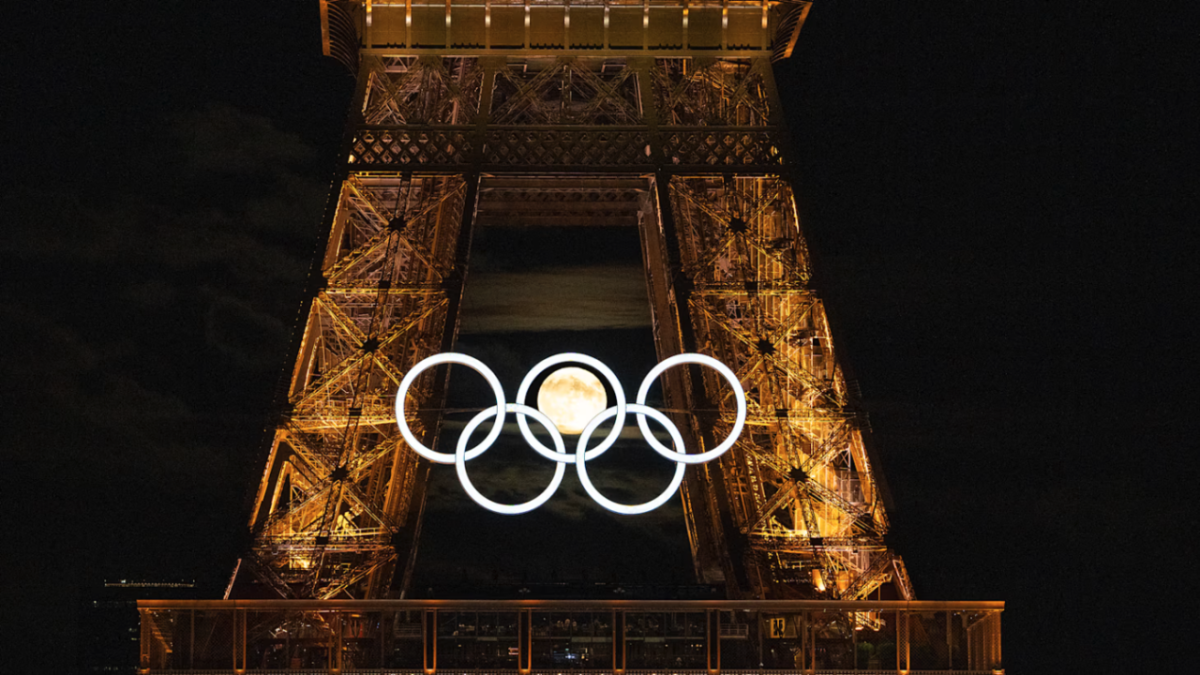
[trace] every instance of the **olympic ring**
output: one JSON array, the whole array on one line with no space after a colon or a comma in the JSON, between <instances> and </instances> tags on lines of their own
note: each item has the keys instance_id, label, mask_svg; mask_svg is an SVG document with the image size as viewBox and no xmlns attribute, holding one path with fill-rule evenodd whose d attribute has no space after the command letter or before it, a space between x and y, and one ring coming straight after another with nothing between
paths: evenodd
<instances>
[{"instance_id":1,"label":"olympic ring","mask_svg":"<svg viewBox=\"0 0 1200 675\"><path fill-rule=\"evenodd\" d=\"M537 497L523 504L513 505L498 504L479 493L470 480L466 471L466 445L471 434L483 420L497 414L497 407L491 407L483 411L470 420L462 432L457 445L454 462L457 474L464 489L475 502L494 512L509 515L521 514L537 508L547 501L557 490L564 476L566 463L556 462L556 471L548 487ZM506 404L505 411L519 414L521 420L526 416L531 416L550 432L559 453L564 454L565 446L561 435L550 418L535 408L519 404Z\"/></svg>"},{"instance_id":2,"label":"olympic ring","mask_svg":"<svg viewBox=\"0 0 1200 675\"><path fill-rule=\"evenodd\" d=\"M720 456L733 446L743 429L747 413L744 392L734 372L724 364L714 358L699 354L679 354L662 361L647 374L638 391L637 404L644 405L648 391L657 376L675 365L693 363L709 366L718 372L732 386L736 393L737 410L735 423L728 436L721 444L709 451L695 455L689 455L673 452L657 441L646 427L644 416L638 416L638 423L644 437L653 448L665 457L686 464L704 463Z\"/></svg>"},{"instance_id":3,"label":"olympic ring","mask_svg":"<svg viewBox=\"0 0 1200 675\"><path fill-rule=\"evenodd\" d=\"M397 422L400 432L406 443L421 456L435 463L451 464L455 462L455 454L439 453L425 446L415 437L407 423L404 412L405 399L408 391L417 376L429 368L444 363L455 363L468 366L481 374L492 388L499 411L492 429L482 442L466 453L466 460L473 459L481 454L492 445L501 433L504 419L505 396L501 384L491 369L477 359L464 354L452 353L444 353L425 358L404 376L398 388L395 406Z\"/></svg>"},{"instance_id":4,"label":"olympic ring","mask_svg":"<svg viewBox=\"0 0 1200 675\"><path fill-rule=\"evenodd\" d=\"M580 481L587 493L601 506L617 513L627 515L634 515L648 512L657 508L670 499L682 482L686 464L678 461L675 473L667 489L656 498L640 505L623 505L605 498L592 484L585 467L586 462L585 449L591 434L599 424L612 415L615 408L609 408L591 419L581 434L576 453L576 467ZM684 444L678 428L661 412L640 404L630 404L628 407L631 412L639 413L639 426L643 415L651 416L666 428L677 448L683 448Z\"/></svg>"},{"instance_id":5,"label":"olympic ring","mask_svg":"<svg viewBox=\"0 0 1200 675\"><path fill-rule=\"evenodd\" d=\"M404 376L398 388L395 405L398 428L406 443L421 456L435 463L453 464L464 489L474 502L491 511L509 515L526 513L544 504L557 490L563 479L567 463L574 463L581 483L587 493L601 506L616 513L630 515L645 513L657 508L670 499L682 482L686 465L710 461L724 454L733 446L744 427L747 413L744 390L733 371L717 360L701 354L680 354L662 361L649 372L639 387L636 403L628 403L617 377L606 365L590 356L574 353L559 354L540 361L523 379L518 391L516 403L506 403L503 389L493 371L476 358L457 353L444 353L425 358ZM649 390L659 375L674 366L689 363L703 365L714 369L733 388L737 411L735 422L728 436L712 450L693 455L687 454L682 434L665 414L645 405ZM427 369L440 364L466 365L484 377L495 395L497 404L481 411L466 424L457 442L455 453L442 453L425 446L415 437L405 418L405 399L415 379ZM536 497L524 503L508 505L495 502L482 495L474 486L466 472L466 462L485 453L500 435L507 412L516 416L521 435L536 452L557 464L554 475L546 489ZM622 433L627 413L636 416L639 430L652 449L678 465L669 485L659 496L643 504L627 505L609 500L597 490L587 473L586 462L608 450ZM574 453L567 453L562 435L552 420L542 412L525 404L525 399L536 377L549 367L561 363L581 363L599 371L614 390L617 404L595 415L581 433ZM547 447L532 434L526 420L530 416L549 432L554 448ZM664 427L672 440L673 449L658 441L647 427L647 416ZM587 448L592 436L601 423L616 416L611 432L595 447ZM466 449L471 436L484 421L494 417L495 421L486 437L470 450Z\"/></svg>"}]
</instances>

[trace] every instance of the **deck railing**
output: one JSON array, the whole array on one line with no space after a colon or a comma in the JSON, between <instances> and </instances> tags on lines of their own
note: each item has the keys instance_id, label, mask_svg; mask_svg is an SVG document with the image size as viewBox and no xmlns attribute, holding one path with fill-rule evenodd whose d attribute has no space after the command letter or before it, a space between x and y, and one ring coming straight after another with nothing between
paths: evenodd
<instances>
[{"instance_id":1,"label":"deck railing","mask_svg":"<svg viewBox=\"0 0 1200 675\"><path fill-rule=\"evenodd\" d=\"M199 601L141 600L141 673L329 675L577 675L608 673L621 675L798 675L805 673L1002 673L1000 602L858 601L418 600L324 601L295 600Z\"/></svg>"}]
</instances>

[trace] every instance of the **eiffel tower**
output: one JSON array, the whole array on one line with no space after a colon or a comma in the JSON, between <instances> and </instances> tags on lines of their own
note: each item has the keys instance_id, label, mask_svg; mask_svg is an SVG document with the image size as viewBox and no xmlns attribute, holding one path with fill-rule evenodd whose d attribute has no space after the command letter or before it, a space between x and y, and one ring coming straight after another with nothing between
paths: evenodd
<instances>
[{"instance_id":1,"label":"eiffel tower","mask_svg":"<svg viewBox=\"0 0 1200 675\"><path fill-rule=\"evenodd\" d=\"M473 232L500 224L628 225L639 229L658 357L693 351L713 356L734 369L747 394L748 424L735 447L717 462L689 467L682 492L686 524L698 581L723 584L730 598L803 599L914 598L902 561L885 543L888 523L878 472L864 439L864 421L840 367L822 302L809 286L810 264L795 205L786 131L771 63L791 56L811 3L794 0L320 0L322 49L357 74L340 175L325 218L328 243L320 259L320 274L302 311L307 320L248 525L254 542L236 570L231 595L322 599L403 597L412 575L431 465L404 446L393 414L397 385L416 362L454 348ZM676 368L662 376L665 400L690 447L711 447L729 432L736 409L728 387L710 370ZM411 426L430 445L436 440L447 378L445 369L423 375L410 393Z\"/></svg>"}]
</instances>

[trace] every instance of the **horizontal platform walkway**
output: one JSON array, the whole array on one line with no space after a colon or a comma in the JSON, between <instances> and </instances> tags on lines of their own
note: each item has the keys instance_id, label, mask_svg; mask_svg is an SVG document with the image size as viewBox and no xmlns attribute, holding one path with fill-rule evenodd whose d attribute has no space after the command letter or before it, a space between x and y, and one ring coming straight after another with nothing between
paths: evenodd
<instances>
[{"instance_id":1,"label":"horizontal platform walkway","mask_svg":"<svg viewBox=\"0 0 1200 675\"><path fill-rule=\"evenodd\" d=\"M467 675L558 675L594 673L625 675L712 675L828 673L1002 673L1000 602L876 601L574 600L517 600L317 600L141 601L141 673L238 674L242 673Z\"/></svg>"}]
</instances>

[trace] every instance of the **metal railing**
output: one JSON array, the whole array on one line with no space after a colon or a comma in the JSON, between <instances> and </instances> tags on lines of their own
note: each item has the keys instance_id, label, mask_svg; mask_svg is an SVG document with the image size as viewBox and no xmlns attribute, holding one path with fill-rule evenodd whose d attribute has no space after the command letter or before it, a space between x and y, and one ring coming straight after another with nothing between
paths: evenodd
<instances>
[{"instance_id":1,"label":"metal railing","mask_svg":"<svg viewBox=\"0 0 1200 675\"><path fill-rule=\"evenodd\" d=\"M1002 602L842 601L437 600L291 601L279 600L211 601L141 600L141 674L188 673L195 675L286 674L291 675L436 675L564 675L610 673L624 675L798 675L805 673L1002 673L1001 626Z\"/></svg>"}]
</instances>

